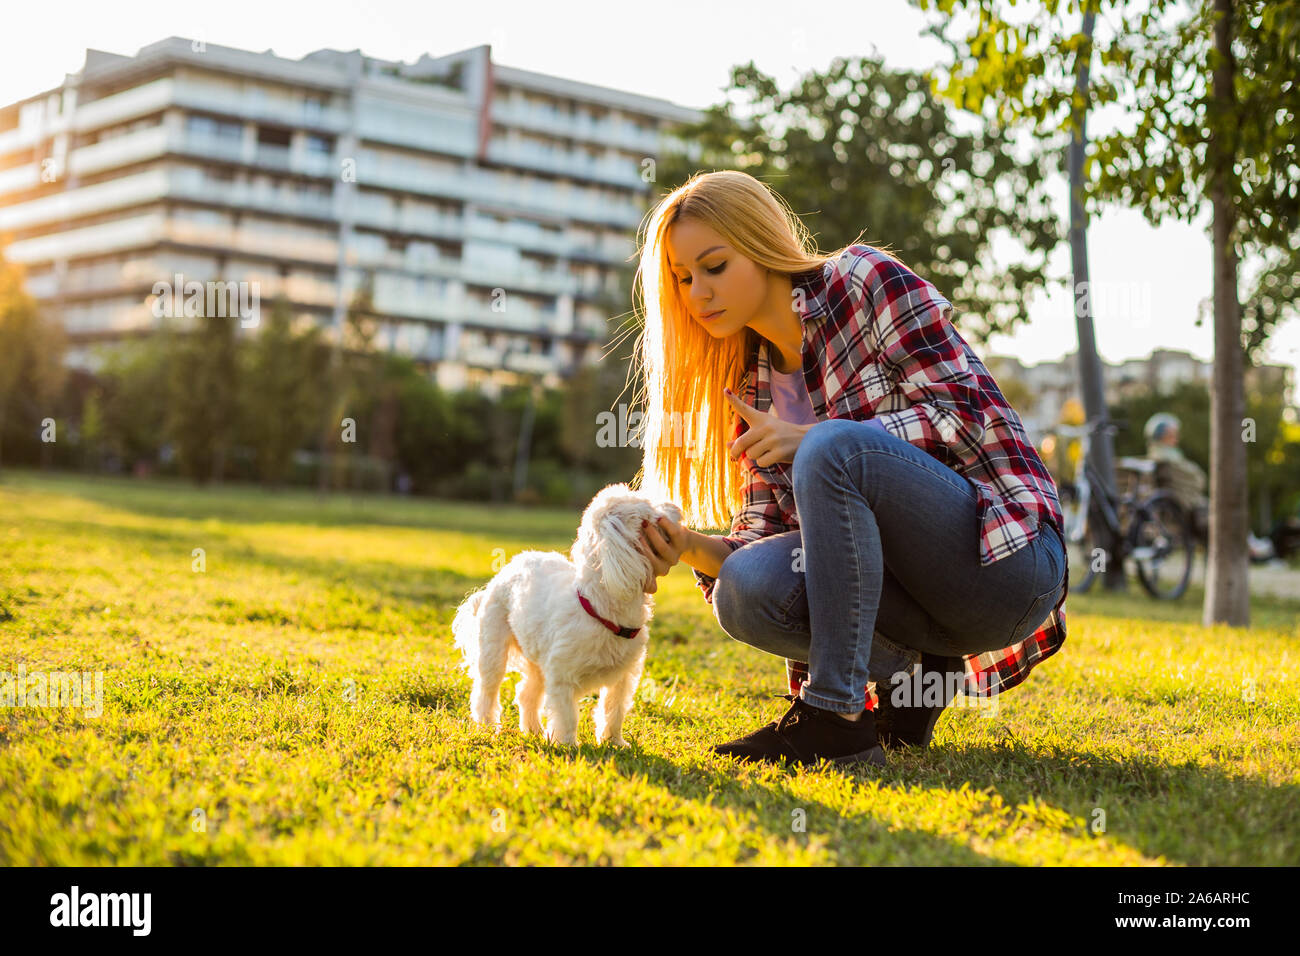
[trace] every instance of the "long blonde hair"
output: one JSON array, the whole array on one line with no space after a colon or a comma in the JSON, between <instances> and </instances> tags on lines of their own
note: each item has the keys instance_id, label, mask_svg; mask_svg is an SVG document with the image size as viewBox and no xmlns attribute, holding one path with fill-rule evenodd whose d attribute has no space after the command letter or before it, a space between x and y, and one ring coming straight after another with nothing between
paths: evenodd
<instances>
[{"instance_id":1,"label":"long blonde hair","mask_svg":"<svg viewBox=\"0 0 1300 956\"><path fill-rule=\"evenodd\" d=\"M732 430L733 412L722 393L724 385L743 397L752 350L759 345L759 335L749 327L718 341L690 317L667 259L666 236L672 224L689 217L715 230L734 250L764 269L793 277L813 270L820 272L827 261L838 258L849 246L827 254L819 253L808 229L782 198L753 176L740 171L724 170L697 174L661 199L647 216L642 229L636 279L644 325L633 356L642 373L643 423L643 461L632 486L679 503L686 528L729 528L734 514L741 509L744 474L725 449Z\"/></svg>"}]
</instances>

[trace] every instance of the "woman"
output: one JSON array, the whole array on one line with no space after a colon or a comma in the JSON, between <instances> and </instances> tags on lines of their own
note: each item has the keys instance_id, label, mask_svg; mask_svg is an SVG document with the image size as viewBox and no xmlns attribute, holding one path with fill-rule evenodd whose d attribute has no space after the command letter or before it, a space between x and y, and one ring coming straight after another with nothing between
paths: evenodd
<instances>
[{"instance_id":1,"label":"woman","mask_svg":"<svg viewBox=\"0 0 1300 956\"><path fill-rule=\"evenodd\" d=\"M643 528L641 543L660 577L681 559L689 565L724 631L738 640L786 659L790 707L781 719L713 750L742 759L885 763L881 744L927 746L938 716L957 690L988 697L1021 682L1036 663L1057 651L1065 637L1066 562L1057 488L991 375L949 321L951 306L936 290L878 247L854 243L828 255L815 254L805 226L769 188L741 171L700 173L660 201L647 220L638 269L645 321L638 356L645 378L644 458L638 484L681 503L684 521ZM891 694L874 694L872 684L897 678ZM728 526L730 535L705 535L690 528Z\"/></svg>"}]
</instances>

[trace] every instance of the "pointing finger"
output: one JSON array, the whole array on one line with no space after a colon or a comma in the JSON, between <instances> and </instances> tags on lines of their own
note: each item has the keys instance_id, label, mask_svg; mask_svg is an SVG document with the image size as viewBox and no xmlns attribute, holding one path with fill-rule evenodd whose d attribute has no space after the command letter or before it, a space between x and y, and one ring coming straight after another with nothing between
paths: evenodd
<instances>
[{"instance_id":1,"label":"pointing finger","mask_svg":"<svg viewBox=\"0 0 1300 956\"><path fill-rule=\"evenodd\" d=\"M763 413L749 405L728 389L724 389L724 394L728 399L734 409L748 422L753 425L763 414Z\"/></svg>"}]
</instances>

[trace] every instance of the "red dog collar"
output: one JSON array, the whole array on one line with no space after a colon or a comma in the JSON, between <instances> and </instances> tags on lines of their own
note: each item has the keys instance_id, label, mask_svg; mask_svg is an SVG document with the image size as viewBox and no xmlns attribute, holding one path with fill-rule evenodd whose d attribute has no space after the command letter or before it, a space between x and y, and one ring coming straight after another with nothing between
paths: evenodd
<instances>
[{"instance_id":1,"label":"red dog collar","mask_svg":"<svg viewBox=\"0 0 1300 956\"><path fill-rule=\"evenodd\" d=\"M603 625L616 634L624 638L631 639L638 634L642 627L620 627L599 615L585 597L578 590L574 589L583 607L588 614L600 621Z\"/></svg>"}]
</instances>

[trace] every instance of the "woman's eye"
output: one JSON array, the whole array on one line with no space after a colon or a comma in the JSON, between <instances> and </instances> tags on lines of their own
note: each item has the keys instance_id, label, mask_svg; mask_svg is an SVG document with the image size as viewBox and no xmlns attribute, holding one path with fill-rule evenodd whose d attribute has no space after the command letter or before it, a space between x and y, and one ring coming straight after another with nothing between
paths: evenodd
<instances>
[{"instance_id":1,"label":"woman's eye","mask_svg":"<svg viewBox=\"0 0 1300 956\"><path fill-rule=\"evenodd\" d=\"M711 269L706 270L712 275L720 274L724 269L726 264L725 261L716 267ZM679 284L689 284L690 277L688 276L679 280Z\"/></svg>"}]
</instances>

